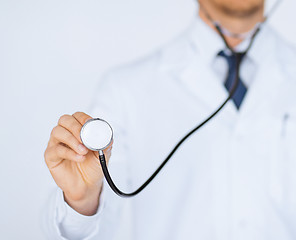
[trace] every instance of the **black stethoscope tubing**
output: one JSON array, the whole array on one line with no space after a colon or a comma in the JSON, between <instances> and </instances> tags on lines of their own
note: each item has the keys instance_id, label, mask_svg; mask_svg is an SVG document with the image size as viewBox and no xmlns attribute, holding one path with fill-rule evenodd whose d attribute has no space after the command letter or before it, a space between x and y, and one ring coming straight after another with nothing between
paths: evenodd
<instances>
[{"instance_id":1,"label":"black stethoscope tubing","mask_svg":"<svg viewBox=\"0 0 296 240\"><path fill-rule=\"evenodd\" d=\"M136 195L142 191L157 175L171 158L177 150L185 141L187 139L195 132L203 126L208 122L221 111L234 94L239 82L240 68L242 59L242 55L246 55L253 44L255 38L260 30L261 25L264 21L256 27L257 28L251 37L250 42L247 48L244 52L236 52L233 48L229 46L221 28L218 23L214 22L213 23L216 29L223 40L226 46L236 58L236 73L235 80L227 98L211 115L198 125L189 132L178 142L165 159L152 175L136 190L130 193L126 193L121 191L115 184L112 179L109 172L103 151L99 150L99 159L102 170L106 180L111 189L118 195L122 197L131 197Z\"/></svg>"}]
</instances>

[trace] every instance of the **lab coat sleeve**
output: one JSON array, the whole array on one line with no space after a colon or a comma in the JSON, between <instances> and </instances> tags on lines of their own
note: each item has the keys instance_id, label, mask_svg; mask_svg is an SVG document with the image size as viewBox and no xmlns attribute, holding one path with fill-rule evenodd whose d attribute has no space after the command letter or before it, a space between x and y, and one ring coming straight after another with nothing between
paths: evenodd
<instances>
[{"instance_id":1,"label":"lab coat sleeve","mask_svg":"<svg viewBox=\"0 0 296 240\"><path fill-rule=\"evenodd\" d=\"M69 239L73 240L84 239L89 239L97 233L100 219L101 212L102 212L104 207L103 194L101 195L100 200L101 203L96 214L92 216L85 216L80 214L74 210L65 202L62 190L58 188L52 196L52 198L47 206L50 211L45 223L46 229L45 229L48 239L62 239L64 240Z\"/></svg>"},{"instance_id":2,"label":"lab coat sleeve","mask_svg":"<svg viewBox=\"0 0 296 240\"><path fill-rule=\"evenodd\" d=\"M49 208L47 232L50 239L107 239L111 240L116 233L117 226L119 225L121 213L123 206L123 199L114 194L104 180L103 189L100 198L99 208L96 214L92 216L85 216L78 213L65 203L62 192L59 188L51 204L53 207ZM130 191L127 178L128 174L128 166L126 162L128 151L128 147L125 126L126 113L124 103L124 98L121 86L116 77L111 74L107 74L99 83L95 93L95 97L88 113L93 117L98 117L107 120L112 126L114 133L114 140L111 157L108 166L110 172L117 186L124 191Z\"/></svg>"}]
</instances>

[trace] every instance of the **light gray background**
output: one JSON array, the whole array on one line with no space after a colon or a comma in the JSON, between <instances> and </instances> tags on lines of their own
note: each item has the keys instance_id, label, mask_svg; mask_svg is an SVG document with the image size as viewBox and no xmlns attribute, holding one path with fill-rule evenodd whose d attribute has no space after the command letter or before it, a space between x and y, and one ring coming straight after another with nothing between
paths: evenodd
<instances>
[{"instance_id":1,"label":"light gray background","mask_svg":"<svg viewBox=\"0 0 296 240\"><path fill-rule=\"evenodd\" d=\"M113 66L128 62L146 54L164 44L187 27L195 16L197 6L194 0L151 0L147 1L131 0L89 0L85 1L71 0L52 0L48 1L36 0L0 0L0 116L0 148L1 152L0 181L0 239L44 239L40 226L40 218L41 212L49 193L55 186L44 162L43 155L51 130L56 123L60 115L77 111L85 111L89 104L100 75L107 69ZM296 43L295 16L296 2L292 0L285 0L271 20L276 29L290 42Z\"/></svg>"}]
</instances>

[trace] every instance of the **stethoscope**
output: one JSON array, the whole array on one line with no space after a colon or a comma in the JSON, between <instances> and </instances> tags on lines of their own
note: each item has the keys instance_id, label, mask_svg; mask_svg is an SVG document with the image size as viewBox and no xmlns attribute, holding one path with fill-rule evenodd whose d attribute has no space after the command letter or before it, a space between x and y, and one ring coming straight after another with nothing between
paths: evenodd
<instances>
[{"instance_id":1,"label":"stethoscope","mask_svg":"<svg viewBox=\"0 0 296 240\"><path fill-rule=\"evenodd\" d=\"M219 23L213 20L205 9L200 5L206 16L212 23L224 42L227 49L236 57L236 73L235 80L232 87L230 89L229 94L226 100L208 117L184 136L175 146L157 169L138 189L130 193L123 192L116 186L111 177L108 170L105 156L103 151L113 142L113 130L110 124L105 120L98 118L94 118L87 121L82 127L80 134L81 141L90 150L98 152L99 156L99 160L105 179L112 190L118 195L122 197L131 197L136 195L142 191L157 175L163 168L182 144L194 133L208 122L221 111L231 98L235 92L239 82L240 69L242 58L242 56L246 55L253 44L255 38L263 25L267 19L266 15L261 23L257 24L255 28L247 35L250 36L250 41L247 49L243 52L236 52L227 42L225 36L230 35L237 38L246 38L246 35L233 34L221 27ZM269 13L270 14L278 5L279 1L278 0Z\"/></svg>"}]
</instances>

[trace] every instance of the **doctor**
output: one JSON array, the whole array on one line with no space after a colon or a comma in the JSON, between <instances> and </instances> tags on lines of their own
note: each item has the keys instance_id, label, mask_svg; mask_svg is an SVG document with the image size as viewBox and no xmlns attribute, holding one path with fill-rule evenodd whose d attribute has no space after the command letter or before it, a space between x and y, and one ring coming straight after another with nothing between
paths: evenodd
<instances>
[{"instance_id":1,"label":"doctor","mask_svg":"<svg viewBox=\"0 0 296 240\"><path fill-rule=\"evenodd\" d=\"M90 116L81 112L62 116L53 130L45 154L45 161L55 181L59 187L47 207L46 226L49 239L87 239L172 240L195 239L228 240L289 240L296 239L296 53L270 26L264 24L247 55L243 57L240 76L241 94L230 101L218 115L186 141L152 183L135 198L123 199L114 194L104 182L100 166L95 154L82 145L79 136L81 127ZM100 117L110 122L114 130L114 144L105 151L109 164L110 173L119 188L127 192L133 191L146 180L159 165L180 138L215 110L228 96L227 83L233 74L233 58L206 15L204 10L230 32L239 34L251 31L257 23L263 20L264 0L199 0L205 10L199 9L199 15L188 29L162 49L147 57L106 74L98 88L91 112L91 117ZM238 51L244 51L250 40L248 35L243 39L232 35L226 37L228 43ZM126 221L130 222L129 236L125 238L120 229L127 230Z\"/></svg>"}]
</instances>

